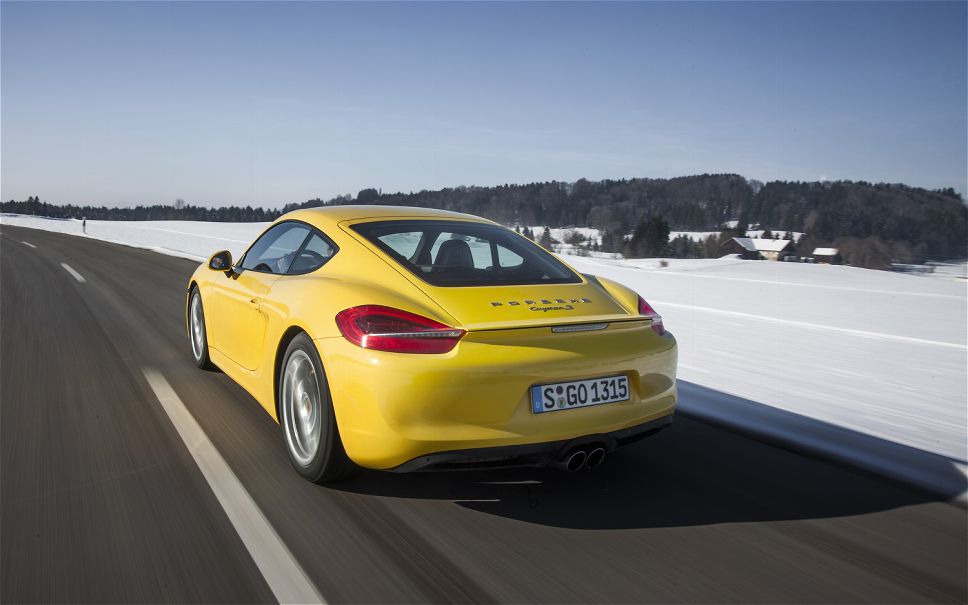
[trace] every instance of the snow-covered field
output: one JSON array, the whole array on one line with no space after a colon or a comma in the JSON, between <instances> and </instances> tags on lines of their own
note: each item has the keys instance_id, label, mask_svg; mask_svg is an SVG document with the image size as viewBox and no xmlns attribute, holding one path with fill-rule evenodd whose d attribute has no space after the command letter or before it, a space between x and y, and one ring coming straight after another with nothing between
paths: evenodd
<instances>
[{"instance_id":1,"label":"snow-covered field","mask_svg":"<svg viewBox=\"0 0 968 605\"><path fill-rule=\"evenodd\" d=\"M757 422L750 411L767 407L818 422L795 425L805 433L825 424L949 458L962 474L968 455L968 283L957 270L928 277L837 266L725 259L709 260L668 260L663 268L658 259L624 260L565 256L565 260L578 270L613 279L635 289L657 308L680 343L680 376L685 382L729 396L732 407L719 407L715 397L686 397L695 390L684 389L683 409L712 416L730 414L737 424ZM266 224L212 223L171 221L143 222L88 221L87 236L136 245L199 260L222 248L238 256ZM80 235L80 222L4 215L0 222ZM821 448L850 450L851 443L820 443ZM856 451L854 457L881 456L880 452ZM871 443L857 441L856 449L870 449ZM918 472L916 464L900 474Z\"/></svg>"},{"instance_id":2,"label":"snow-covered field","mask_svg":"<svg viewBox=\"0 0 968 605\"><path fill-rule=\"evenodd\" d=\"M620 281L638 291L664 316L666 325L681 343L680 375L684 380L962 461L966 460L966 336L968 311L965 282L837 266L733 260L669 260L667 269L654 260L620 261L566 257L576 269Z\"/></svg>"}]
</instances>

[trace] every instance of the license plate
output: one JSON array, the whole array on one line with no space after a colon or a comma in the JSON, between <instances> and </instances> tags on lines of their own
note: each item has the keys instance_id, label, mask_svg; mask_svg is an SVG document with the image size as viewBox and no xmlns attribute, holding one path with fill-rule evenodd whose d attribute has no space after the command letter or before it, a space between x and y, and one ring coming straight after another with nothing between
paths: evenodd
<instances>
[{"instance_id":1,"label":"license plate","mask_svg":"<svg viewBox=\"0 0 968 605\"><path fill-rule=\"evenodd\" d=\"M532 407L532 412L536 414L567 409L592 406L628 400L630 396L627 375L533 386L530 390Z\"/></svg>"}]
</instances>

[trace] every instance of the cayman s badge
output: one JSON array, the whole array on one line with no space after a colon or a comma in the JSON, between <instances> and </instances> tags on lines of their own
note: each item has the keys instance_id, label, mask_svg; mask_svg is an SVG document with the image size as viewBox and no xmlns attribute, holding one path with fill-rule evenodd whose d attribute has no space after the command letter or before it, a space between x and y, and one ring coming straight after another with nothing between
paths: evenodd
<instances>
[{"instance_id":1,"label":"cayman s badge","mask_svg":"<svg viewBox=\"0 0 968 605\"><path fill-rule=\"evenodd\" d=\"M533 299L502 301L494 301L490 303L492 307L511 306L527 306L532 311L538 311L543 312L559 310L567 311L575 309L575 304L592 303L591 299L585 298L573 298L567 299L557 298L555 299Z\"/></svg>"}]
</instances>

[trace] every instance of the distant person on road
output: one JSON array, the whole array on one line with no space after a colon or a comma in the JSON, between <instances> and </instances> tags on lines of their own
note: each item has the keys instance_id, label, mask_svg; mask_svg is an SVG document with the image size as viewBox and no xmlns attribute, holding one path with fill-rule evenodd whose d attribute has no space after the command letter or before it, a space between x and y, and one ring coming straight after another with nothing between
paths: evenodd
<instances>
[{"instance_id":1,"label":"distant person on road","mask_svg":"<svg viewBox=\"0 0 968 605\"><path fill-rule=\"evenodd\" d=\"M86 234L86 217L82 217L82 232Z\"/></svg>"}]
</instances>

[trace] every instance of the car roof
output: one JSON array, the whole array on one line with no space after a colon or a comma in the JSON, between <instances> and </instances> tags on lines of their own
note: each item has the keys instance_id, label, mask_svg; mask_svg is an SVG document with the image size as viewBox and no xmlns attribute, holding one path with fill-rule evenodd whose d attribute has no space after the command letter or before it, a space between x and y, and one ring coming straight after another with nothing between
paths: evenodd
<instances>
[{"instance_id":1,"label":"car roof","mask_svg":"<svg viewBox=\"0 0 968 605\"><path fill-rule=\"evenodd\" d=\"M376 219L417 219L470 220L480 222L492 222L473 215L431 208L381 205L337 205L303 209L290 212L280 217L277 221L288 220L300 220L311 224L325 230L342 222Z\"/></svg>"}]
</instances>

